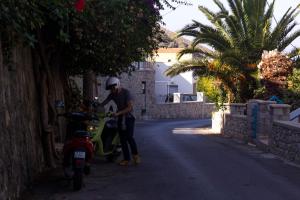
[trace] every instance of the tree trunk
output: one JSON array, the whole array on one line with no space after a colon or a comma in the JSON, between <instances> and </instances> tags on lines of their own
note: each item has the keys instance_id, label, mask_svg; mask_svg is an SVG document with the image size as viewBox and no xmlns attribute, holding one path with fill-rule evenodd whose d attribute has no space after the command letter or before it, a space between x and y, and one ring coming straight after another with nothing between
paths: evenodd
<instances>
[{"instance_id":1,"label":"tree trunk","mask_svg":"<svg viewBox=\"0 0 300 200\"><path fill-rule=\"evenodd\" d=\"M3 63L3 54L8 54L6 45L3 51L0 41L0 127L1 131L0 138L0 188L0 199L15 199L19 198L20 192L25 189L25 186L29 186L36 174L44 168L44 158L42 149L41 134L40 112L38 104L38 99L35 79L31 56L31 50L20 45L12 48L12 55L9 55L12 61L9 65Z\"/></svg>"},{"instance_id":2,"label":"tree trunk","mask_svg":"<svg viewBox=\"0 0 300 200\"><path fill-rule=\"evenodd\" d=\"M55 147L55 142L64 142L65 134L65 128L62 123L58 123L56 110L55 106L55 102L58 100L64 101L65 88L64 83L67 81L61 80L66 78L60 70L59 65L59 53L54 53L46 50L47 48L47 44L43 43L43 39L40 34L39 43L38 53L39 61L38 65L39 71L39 78L38 82L40 83L39 90L42 121L44 151L47 163L49 167L55 167L55 162L58 157Z\"/></svg>"},{"instance_id":3,"label":"tree trunk","mask_svg":"<svg viewBox=\"0 0 300 200\"><path fill-rule=\"evenodd\" d=\"M94 100L95 94L95 87L96 77L94 72L93 71L89 71L85 73L83 77L83 99L86 100Z\"/></svg>"}]
</instances>

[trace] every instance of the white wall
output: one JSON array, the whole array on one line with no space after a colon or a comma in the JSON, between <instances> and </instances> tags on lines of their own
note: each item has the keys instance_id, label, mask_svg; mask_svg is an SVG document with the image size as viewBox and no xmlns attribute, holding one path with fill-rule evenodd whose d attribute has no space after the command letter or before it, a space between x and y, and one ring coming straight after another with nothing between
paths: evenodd
<instances>
[{"instance_id":1,"label":"white wall","mask_svg":"<svg viewBox=\"0 0 300 200\"><path fill-rule=\"evenodd\" d=\"M157 55L154 59L155 63L154 68L155 66L155 93L157 97L158 100L159 96L163 96L167 95L167 85L169 84L173 84L178 85L178 92L181 93L185 93L192 94L193 92L193 84L195 81L192 76L192 72L186 72L179 75L171 78L164 75L165 71L170 67L178 62L177 57L177 53L182 49L164 49L163 52L158 51ZM193 55L184 55L181 59L181 61L191 59Z\"/></svg>"}]
</instances>

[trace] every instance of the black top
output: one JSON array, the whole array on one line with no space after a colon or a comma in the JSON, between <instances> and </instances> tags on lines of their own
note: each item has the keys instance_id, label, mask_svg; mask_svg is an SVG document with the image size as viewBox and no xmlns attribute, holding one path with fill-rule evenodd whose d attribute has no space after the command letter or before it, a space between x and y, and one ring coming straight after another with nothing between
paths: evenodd
<instances>
[{"instance_id":1,"label":"black top","mask_svg":"<svg viewBox=\"0 0 300 200\"><path fill-rule=\"evenodd\" d=\"M118 110L119 112L127 107L129 102L134 100L131 94L128 89L122 88L121 89L118 93L110 93L107 99L108 100L113 100L117 106ZM129 115L133 116L133 110L130 111L130 112L125 115L127 116Z\"/></svg>"}]
</instances>

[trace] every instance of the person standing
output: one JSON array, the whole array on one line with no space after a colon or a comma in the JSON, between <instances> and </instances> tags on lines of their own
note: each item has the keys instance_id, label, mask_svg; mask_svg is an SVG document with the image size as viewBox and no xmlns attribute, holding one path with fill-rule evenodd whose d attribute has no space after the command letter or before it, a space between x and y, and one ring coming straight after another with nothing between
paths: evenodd
<instances>
[{"instance_id":1,"label":"person standing","mask_svg":"<svg viewBox=\"0 0 300 200\"><path fill-rule=\"evenodd\" d=\"M110 93L104 101L100 105L101 107L105 105L112 100L117 106L117 112L112 114L115 118L116 116L118 120L118 131L120 138L121 145L124 159L119 163L122 166L127 166L130 162L131 158L128 145L129 144L132 155L133 160L135 164L139 164L141 162L136 143L134 137L133 138L134 132L135 118L133 114L133 99L131 93L126 89L121 87L120 80L116 77L109 77L106 82L106 90L110 90Z\"/></svg>"}]
</instances>

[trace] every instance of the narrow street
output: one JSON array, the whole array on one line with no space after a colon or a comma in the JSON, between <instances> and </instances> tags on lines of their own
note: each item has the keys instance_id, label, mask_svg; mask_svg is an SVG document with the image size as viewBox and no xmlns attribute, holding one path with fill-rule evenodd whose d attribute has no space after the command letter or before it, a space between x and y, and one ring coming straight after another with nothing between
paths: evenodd
<instances>
[{"instance_id":1,"label":"narrow street","mask_svg":"<svg viewBox=\"0 0 300 200\"><path fill-rule=\"evenodd\" d=\"M163 120L159 121L146 121L137 123L135 134L143 162L138 166L121 167L114 163L106 163L97 157L92 167L92 174L85 178L85 186L80 192L73 192L71 186L67 186L67 182L61 178L62 174L55 174L47 181L34 186L33 193L28 199L32 200L60 200L64 199L71 200L179 200L185 199L190 200L269 200L300 200L300 168L285 162L270 154L262 152L254 147L243 144L233 140L214 135L207 134L203 131L197 131L199 127L210 124L209 120Z\"/></svg>"}]
</instances>

